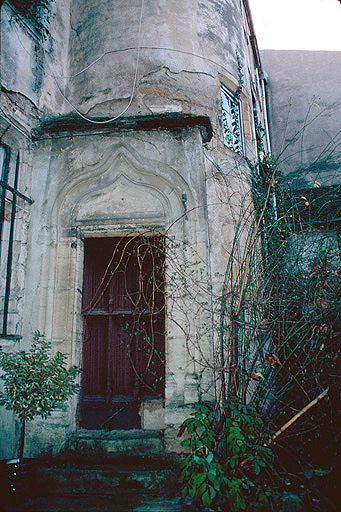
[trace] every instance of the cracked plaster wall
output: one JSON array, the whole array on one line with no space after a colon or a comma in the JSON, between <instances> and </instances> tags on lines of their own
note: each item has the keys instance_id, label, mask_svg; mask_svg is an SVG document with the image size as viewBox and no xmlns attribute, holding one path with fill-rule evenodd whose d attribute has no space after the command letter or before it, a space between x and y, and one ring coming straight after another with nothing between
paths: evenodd
<instances>
[{"instance_id":1,"label":"cracked plaster wall","mask_svg":"<svg viewBox=\"0 0 341 512\"><path fill-rule=\"evenodd\" d=\"M61 2L51 2L51 14L50 21L45 25L48 32L44 35L37 35L34 30L34 26L31 21L18 14L10 1L4 3L1 8L1 102L8 117L16 123L20 123L28 131L35 127L44 117L61 113L63 103L63 99L59 91L54 77L58 77L58 82L63 88L68 68L68 52L70 5L69 0Z\"/></svg>"},{"instance_id":2,"label":"cracked plaster wall","mask_svg":"<svg viewBox=\"0 0 341 512\"><path fill-rule=\"evenodd\" d=\"M73 0L70 47L70 75L79 74L69 80L67 95L82 113L101 116L114 116L124 109L128 102L132 91L137 61L137 45L141 46L137 71L136 96L129 110L130 115L166 112L183 112L209 115L215 125L217 120L217 110L220 100L217 93L218 73L226 73L237 77L236 51L240 54L245 74L248 79L248 39L240 1L232 0L200 2L196 0L182 0L180 8L178 0L144 0L139 37L139 24L142 2L138 0L127 2L123 0L98 2L91 0L83 7L81 0ZM91 65L98 58L97 62Z\"/></svg>"},{"instance_id":3,"label":"cracked plaster wall","mask_svg":"<svg viewBox=\"0 0 341 512\"><path fill-rule=\"evenodd\" d=\"M80 364L82 336L81 307L83 236L122 233L143 228L166 229L177 219L171 232L181 247L181 264L192 265L194 258L199 256L207 285L212 281L218 296L222 279L213 277L224 268L233 236L233 220L226 193L238 196L238 190L247 186L248 170L244 160L223 145L220 124L220 80L235 91L238 86L236 52L240 55L245 82L242 97L246 153L251 159L254 155L251 97L251 87L259 104L255 66L248 42L249 35L239 0L228 0L200 2L193 0L175 1L144 0L140 45L176 49L180 51L141 48L135 97L126 115L174 113L207 114L214 128L214 137L204 150L198 128L183 128L175 133L166 130L101 133L100 125L94 127L93 133L64 132L27 144L29 159L25 177L29 182L28 194L35 200L30 218L25 220L28 252L23 261L25 266L25 301L20 328L23 337L19 348L27 348L33 330L38 329L53 341L53 349L68 353L71 364ZM140 2L136 0L126 1L70 0L70 8L57 7L56 15L51 21L51 40L44 56L45 71L50 58L59 85L82 112L103 116L115 115L126 106L131 92L136 62L136 49L108 54L76 78L60 78L76 74L105 52L137 45ZM4 55L6 65L13 68L6 79L7 99L11 93L17 103L20 97L24 103L21 109L7 110L22 126L33 127L40 121L72 112L70 105L61 99L55 80L47 73L41 77L39 87L35 89L35 61L30 60L31 76L21 81L19 64L22 57L11 22L7 19L10 42L15 50L13 63ZM167 352L166 408L161 411L171 450L177 427L188 414L188 406L197 399L197 364L190 358L183 331L174 324L168 326ZM28 427L27 455L61 450L69 434L76 429L77 396L65 409L59 410L44 423L37 421ZM174 303L170 309L179 324L191 320L189 330L191 337L202 342L202 349L208 361L212 356L212 336L201 327L208 319L184 293L185 310ZM203 377L203 383L212 397L212 375L207 372ZM235 204L237 212L246 207L240 198ZM6 429L16 435L10 420L6 420ZM194 357L200 359L200 350L194 347ZM217 165L226 181L217 175Z\"/></svg>"}]
</instances>

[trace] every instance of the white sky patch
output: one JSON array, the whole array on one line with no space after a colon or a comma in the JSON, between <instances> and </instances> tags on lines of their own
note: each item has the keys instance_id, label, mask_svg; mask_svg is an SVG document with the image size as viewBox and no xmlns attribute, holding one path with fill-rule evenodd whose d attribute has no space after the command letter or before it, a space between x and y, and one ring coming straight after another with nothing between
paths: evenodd
<instances>
[{"instance_id":1,"label":"white sky patch","mask_svg":"<svg viewBox=\"0 0 341 512\"><path fill-rule=\"evenodd\" d=\"M249 0L258 43L260 49L274 49L328 51L341 51L341 3L337 0Z\"/></svg>"}]
</instances>

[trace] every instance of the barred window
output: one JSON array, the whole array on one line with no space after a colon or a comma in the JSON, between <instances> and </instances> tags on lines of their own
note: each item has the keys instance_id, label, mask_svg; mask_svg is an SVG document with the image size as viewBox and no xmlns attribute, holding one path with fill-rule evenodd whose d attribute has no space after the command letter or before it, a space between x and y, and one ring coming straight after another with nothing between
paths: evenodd
<instances>
[{"instance_id":1,"label":"barred window","mask_svg":"<svg viewBox=\"0 0 341 512\"><path fill-rule=\"evenodd\" d=\"M18 189L20 161L20 156L18 152L16 157L12 163L12 152L10 147L4 144L0 144L0 286L0 317L0 335L4 336L8 336L8 324L10 309L12 268L13 254L15 247L14 232L17 208L17 202L18 198L32 205L33 200L21 193Z\"/></svg>"},{"instance_id":2,"label":"barred window","mask_svg":"<svg viewBox=\"0 0 341 512\"><path fill-rule=\"evenodd\" d=\"M224 139L224 145L230 149L240 154L243 154L243 138L242 121L241 108L239 99L235 98L232 93L227 90L222 84L221 87L221 96L222 118L223 135Z\"/></svg>"}]
</instances>

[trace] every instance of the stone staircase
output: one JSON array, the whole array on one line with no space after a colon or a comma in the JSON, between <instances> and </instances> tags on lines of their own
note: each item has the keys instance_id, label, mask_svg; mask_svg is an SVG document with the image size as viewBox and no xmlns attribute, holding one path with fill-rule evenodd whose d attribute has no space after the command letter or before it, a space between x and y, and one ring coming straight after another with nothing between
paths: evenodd
<instances>
[{"instance_id":1,"label":"stone staircase","mask_svg":"<svg viewBox=\"0 0 341 512\"><path fill-rule=\"evenodd\" d=\"M79 432L70 439L63 457L46 459L37 461L25 472L16 476L14 483L16 490L4 504L3 511L8 512L119 512L192 512L194 508L190 500L181 498L178 482L179 468L179 458L168 456L163 449L162 436L159 432L133 431L115 431L106 433L93 431Z\"/></svg>"},{"instance_id":2,"label":"stone staircase","mask_svg":"<svg viewBox=\"0 0 341 512\"><path fill-rule=\"evenodd\" d=\"M164 446L163 431L151 430L131 429L133 430L113 430L108 432L100 430L81 430L72 434L66 445L65 453L68 457L73 456L83 460L89 459L94 460L98 459L105 460L117 459L118 457L135 456L138 454L141 457L154 457L160 460L168 457L165 451Z\"/></svg>"}]
</instances>

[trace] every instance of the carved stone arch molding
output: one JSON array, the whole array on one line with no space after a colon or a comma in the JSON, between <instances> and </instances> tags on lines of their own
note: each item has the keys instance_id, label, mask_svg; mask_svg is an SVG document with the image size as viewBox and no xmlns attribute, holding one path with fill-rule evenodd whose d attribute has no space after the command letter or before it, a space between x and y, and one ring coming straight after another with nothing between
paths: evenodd
<instances>
[{"instance_id":1,"label":"carved stone arch molding","mask_svg":"<svg viewBox=\"0 0 341 512\"><path fill-rule=\"evenodd\" d=\"M182 242L196 244L198 221L186 218L183 197L186 196L186 206L188 210L195 206L194 197L186 182L177 171L164 163L150 160L140 155L127 143L118 143L109 145L100 161L93 165L84 165L68 169L62 169L68 159L56 163L56 171L60 165L60 175L64 178L59 182L56 198L50 211L52 242L44 261L46 281L42 288L50 292L41 296L47 299L41 306L45 326L44 333L58 345L58 349L70 355L70 359L73 364L79 364L81 356L82 323L81 312L81 294L83 278L83 236L112 236L139 231L163 231L173 226L169 233Z\"/></svg>"},{"instance_id":2,"label":"carved stone arch molding","mask_svg":"<svg viewBox=\"0 0 341 512\"><path fill-rule=\"evenodd\" d=\"M103 150L101 159L95 163L96 140L88 140L87 155L82 154L82 147L73 146L61 154L53 163L55 180L51 181L54 191L47 215L50 220L50 244L44 256L40 298L41 324L48 338L53 340L54 349L69 354L71 364L81 365L82 356L82 307L84 236L118 236L138 231L165 232L171 237L169 245L172 255L166 263L168 274L174 271L170 267L171 261L175 262L174 269L184 268L188 261L201 255L202 261L206 259L207 243L205 237L204 216L200 191L192 190L180 172L163 162L146 158L125 142L109 143L104 152L102 140L98 147ZM171 311L177 322L166 319L165 356L166 360L165 393L166 404L179 404L193 399L194 379L190 376L195 374L194 362L189 358L183 330L179 328L183 314L181 306L175 302L170 305L167 293L166 311ZM68 411L69 429L76 429L77 396L74 398ZM190 329L197 330L198 316L194 305L189 305L186 318L192 317ZM84 163L88 154L93 158L91 163ZM187 174L189 169L184 168L182 173ZM183 165L188 165L184 158Z\"/></svg>"},{"instance_id":3,"label":"carved stone arch molding","mask_svg":"<svg viewBox=\"0 0 341 512\"><path fill-rule=\"evenodd\" d=\"M114 144L106 150L100 162L94 165L84 166L60 187L60 192L54 205L52 213L52 225L59 225L61 229L79 226L96 226L102 230L110 230L111 225L116 231L120 225L139 226L154 226L166 228L170 224L183 215L182 195L186 194L189 209L194 205L192 194L187 184L177 171L164 163L153 161L139 155L128 144Z\"/></svg>"}]
</instances>

